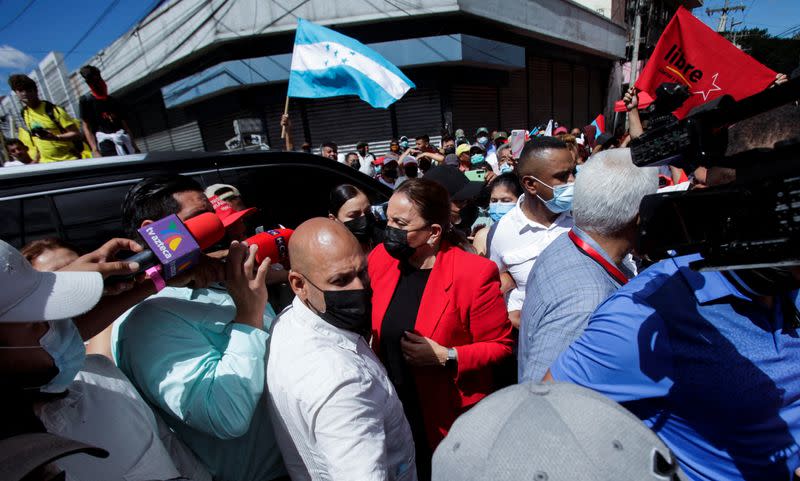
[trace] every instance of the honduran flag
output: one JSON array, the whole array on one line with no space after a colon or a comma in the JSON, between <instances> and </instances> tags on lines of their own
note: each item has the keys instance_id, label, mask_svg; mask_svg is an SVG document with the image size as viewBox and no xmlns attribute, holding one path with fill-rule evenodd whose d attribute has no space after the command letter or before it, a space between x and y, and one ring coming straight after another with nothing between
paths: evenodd
<instances>
[{"instance_id":1,"label":"honduran flag","mask_svg":"<svg viewBox=\"0 0 800 481\"><path fill-rule=\"evenodd\" d=\"M594 126L596 130L595 133L595 139L605 132L605 119L603 114L599 114L591 123L590 125Z\"/></svg>"},{"instance_id":2,"label":"honduran flag","mask_svg":"<svg viewBox=\"0 0 800 481\"><path fill-rule=\"evenodd\" d=\"M385 108L401 98L407 91L416 86L399 69L373 50L353 39L300 18L296 34L289 80L288 97L321 98L351 95L356 95L375 108Z\"/></svg>"}]
</instances>

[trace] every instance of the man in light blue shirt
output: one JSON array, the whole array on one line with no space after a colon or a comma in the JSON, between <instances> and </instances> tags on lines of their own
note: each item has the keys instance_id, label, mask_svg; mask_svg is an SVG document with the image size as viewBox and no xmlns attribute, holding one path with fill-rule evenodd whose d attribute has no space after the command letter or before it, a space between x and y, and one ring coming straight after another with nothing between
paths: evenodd
<instances>
[{"instance_id":1,"label":"man in light blue shirt","mask_svg":"<svg viewBox=\"0 0 800 481\"><path fill-rule=\"evenodd\" d=\"M117 363L150 404L219 481L266 481L286 476L267 408L265 377L269 327L275 315L267 302L265 277L268 267L266 261L255 273L244 259L254 255L255 246L246 247L234 241L227 258L225 277L227 291L220 288L167 288L136 306L116 321L112 339L112 350ZM131 230L175 212L182 221L212 209L201 188L193 180L178 176L146 179L133 187L126 198L123 213L127 227Z\"/></svg>"},{"instance_id":2,"label":"man in light blue shirt","mask_svg":"<svg viewBox=\"0 0 800 481\"><path fill-rule=\"evenodd\" d=\"M616 149L600 153L590 158L576 178L572 213L575 223L571 232L562 234L541 253L528 278L521 316L518 355L518 376L520 382L531 381L540 382L555 359L583 332L590 316L597 306L635 274L635 267L629 255L635 244L638 219L638 207L643 197L656 192L658 187L657 171L652 168L638 168L632 163L629 149Z\"/></svg>"}]
</instances>

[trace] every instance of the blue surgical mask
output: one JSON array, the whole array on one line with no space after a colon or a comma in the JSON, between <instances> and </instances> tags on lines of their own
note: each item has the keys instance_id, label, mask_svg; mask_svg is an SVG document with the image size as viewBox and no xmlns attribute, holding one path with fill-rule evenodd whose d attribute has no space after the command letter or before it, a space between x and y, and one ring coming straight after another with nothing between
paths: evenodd
<instances>
[{"instance_id":1,"label":"blue surgical mask","mask_svg":"<svg viewBox=\"0 0 800 481\"><path fill-rule=\"evenodd\" d=\"M482 154L473 154L470 159L472 165L476 165L482 163L485 159L484 155Z\"/></svg>"},{"instance_id":2,"label":"blue surgical mask","mask_svg":"<svg viewBox=\"0 0 800 481\"><path fill-rule=\"evenodd\" d=\"M477 142L478 142L484 145L487 143L488 143L488 137L484 136L482 136L477 138Z\"/></svg>"},{"instance_id":3,"label":"blue surgical mask","mask_svg":"<svg viewBox=\"0 0 800 481\"><path fill-rule=\"evenodd\" d=\"M400 142L399 143L400 147L404 149L407 149L409 144L408 141L402 141Z\"/></svg>"},{"instance_id":4,"label":"blue surgical mask","mask_svg":"<svg viewBox=\"0 0 800 481\"><path fill-rule=\"evenodd\" d=\"M568 211L572 209L572 205L574 190L574 183L562 184L554 187L549 185L534 177L533 178L545 186L553 190L553 198L549 200L545 200L536 195L551 212L558 214Z\"/></svg>"},{"instance_id":5,"label":"blue surgical mask","mask_svg":"<svg viewBox=\"0 0 800 481\"><path fill-rule=\"evenodd\" d=\"M494 222L498 222L501 218L516 206L516 202L495 202L489 204L489 215Z\"/></svg>"},{"instance_id":6,"label":"blue surgical mask","mask_svg":"<svg viewBox=\"0 0 800 481\"><path fill-rule=\"evenodd\" d=\"M501 166L499 170L500 170L501 174L513 172L514 169L512 165L507 163Z\"/></svg>"},{"instance_id":7,"label":"blue surgical mask","mask_svg":"<svg viewBox=\"0 0 800 481\"><path fill-rule=\"evenodd\" d=\"M0 347L0 349L44 349L53 360L54 365L58 369L58 373L46 385L39 387L40 391L50 393L59 393L64 392L74 379L83 366L85 358L85 347L79 331L71 319L63 319L65 320L49 321L49 329L39 340L40 346L6 347Z\"/></svg>"}]
</instances>

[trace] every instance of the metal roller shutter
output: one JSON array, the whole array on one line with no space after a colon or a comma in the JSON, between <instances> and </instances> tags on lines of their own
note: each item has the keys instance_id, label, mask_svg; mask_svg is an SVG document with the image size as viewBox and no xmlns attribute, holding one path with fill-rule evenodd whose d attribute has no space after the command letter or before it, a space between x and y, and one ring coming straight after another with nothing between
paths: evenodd
<instances>
[{"instance_id":1,"label":"metal roller shutter","mask_svg":"<svg viewBox=\"0 0 800 481\"><path fill-rule=\"evenodd\" d=\"M604 105L605 90L604 86L607 80L607 73L599 69L590 69L589 90L589 99L590 119L594 119L598 114L602 113Z\"/></svg>"},{"instance_id":2,"label":"metal roller shutter","mask_svg":"<svg viewBox=\"0 0 800 481\"><path fill-rule=\"evenodd\" d=\"M572 125L572 120L573 101L572 96L572 78L571 65L565 62L555 61L553 67L553 99L554 119L562 125Z\"/></svg>"},{"instance_id":3,"label":"metal roller shutter","mask_svg":"<svg viewBox=\"0 0 800 481\"><path fill-rule=\"evenodd\" d=\"M407 136L413 138L421 134L426 134L432 137L439 134L442 129L441 98L438 91L434 89L412 89L401 99L395 103L395 109L399 136Z\"/></svg>"},{"instance_id":4,"label":"metal roller shutter","mask_svg":"<svg viewBox=\"0 0 800 481\"><path fill-rule=\"evenodd\" d=\"M373 140L386 139L391 136L391 119L388 109L376 109L356 97L338 97L326 99L315 99L307 103L307 112L311 137L316 145L328 140L341 144L348 144L357 142L361 140Z\"/></svg>"},{"instance_id":5,"label":"metal roller shutter","mask_svg":"<svg viewBox=\"0 0 800 481\"><path fill-rule=\"evenodd\" d=\"M270 147L274 150L282 150L285 146L284 140L280 138L281 131L280 120L284 110L285 104L285 98L265 105L266 123L266 127ZM306 99L291 99L289 105L289 115L292 123L291 134L295 149L299 150L302 145L305 141L301 112L299 103Z\"/></svg>"},{"instance_id":6,"label":"metal roller shutter","mask_svg":"<svg viewBox=\"0 0 800 481\"><path fill-rule=\"evenodd\" d=\"M538 125L546 123L553 116L552 107L552 64L550 60L531 56L528 60L528 70L530 83L529 102L529 117L533 125Z\"/></svg>"},{"instance_id":7,"label":"metal roller shutter","mask_svg":"<svg viewBox=\"0 0 800 481\"><path fill-rule=\"evenodd\" d=\"M171 129L172 142L176 151L204 151L203 138L199 126L197 122L191 122Z\"/></svg>"},{"instance_id":8,"label":"metal roller shutter","mask_svg":"<svg viewBox=\"0 0 800 481\"><path fill-rule=\"evenodd\" d=\"M168 130L155 133L142 138L141 141L146 152L167 151L174 151L175 149L172 141L170 132Z\"/></svg>"},{"instance_id":9,"label":"metal roller shutter","mask_svg":"<svg viewBox=\"0 0 800 481\"><path fill-rule=\"evenodd\" d=\"M530 127L527 124L527 100L525 70L510 72L508 85L500 88L500 111L501 121L500 130L506 130L508 134L513 129L525 129Z\"/></svg>"},{"instance_id":10,"label":"metal roller shutter","mask_svg":"<svg viewBox=\"0 0 800 481\"><path fill-rule=\"evenodd\" d=\"M497 91L496 87L478 86L454 86L452 90L453 108L453 129L464 129L466 135L471 138L479 127L496 128L498 123L497 102Z\"/></svg>"},{"instance_id":11,"label":"metal roller shutter","mask_svg":"<svg viewBox=\"0 0 800 481\"><path fill-rule=\"evenodd\" d=\"M570 127L580 127L589 124L589 85L588 72L585 66L575 65L573 73L573 95L574 99L573 106L573 115Z\"/></svg>"}]
</instances>

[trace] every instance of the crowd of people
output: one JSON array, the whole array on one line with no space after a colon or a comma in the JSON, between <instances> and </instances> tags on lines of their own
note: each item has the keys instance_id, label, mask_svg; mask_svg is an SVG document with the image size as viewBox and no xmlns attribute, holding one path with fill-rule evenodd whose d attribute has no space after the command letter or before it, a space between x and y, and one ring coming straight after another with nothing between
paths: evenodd
<instances>
[{"instance_id":1,"label":"crowd of people","mask_svg":"<svg viewBox=\"0 0 800 481\"><path fill-rule=\"evenodd\" d=\"M731 169L683 171L672 167L635 167L628 144L646 130L638 115L637 92L631 88L623 99L630 113L628 132L617 137L588 127L548 126L530 132L517 152L504 131L479 128L468 138L462 129L433 146L428 135L391 139L386 155L374 156L365 141L341 156L334 142L320 144L319 155L369 175L392 191L388 202L377 203L355 185L337 185L330 193L327 218L308 218L290 234L287 257L262 260L245 219L255 211L235 185L202 186L192 178L173 174L142 179L120 200L125 237L110 240L87 255L58 238L39 239L18 250L0 240L0 378L4 392L0 414L0 473L5 480L55 479L60 472L75 480L438 480L517 479L789 480L799 466L800 377L796 373L798 298L794 271L692 271L697 254L652 262L636 253L640 201L660 190L696 190L735 178ZM37 96L35 83L21 75L9 80L24 104L32 138L8 141L9 152L21 163L47 162L78 154L76 139L87 139L89 151L106 156L137 150L122 117L103 115L114 108L98 70L80 70L92 90L81 104L81 123ZM194 267L166 280L120 254L145 250L139 230L173 214L183 222L207 214L216 215L226 230L226 239L205 250ZM730 130L733 151L765 147L800 135L800 112L793 104L739 123ZM282 289L292 294L284 303L275 293Z\"/></svg>"}]
</instances>

